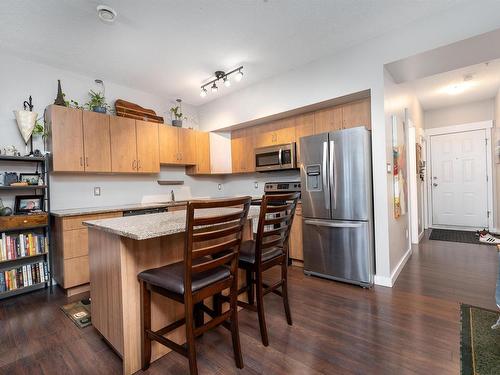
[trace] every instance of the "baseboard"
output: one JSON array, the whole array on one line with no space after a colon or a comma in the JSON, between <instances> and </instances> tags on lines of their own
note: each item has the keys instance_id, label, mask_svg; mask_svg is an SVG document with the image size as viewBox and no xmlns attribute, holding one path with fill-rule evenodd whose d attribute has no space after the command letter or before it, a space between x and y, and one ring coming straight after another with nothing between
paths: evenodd
<instances>
[{"instance_id":1,"label":"baseboard","mask_svg":"<svg viewBox=\"0 0 500 375\"><path fill-rule=\"evenodd\" d=\"M423 231L419 234L418 238L419 244L424 236L425 232L425 230L421 230Z\"/></svg>"},{"instance_id":2,"label":"baseboard","mask_svg":"<svg viewBox=\"0 0 500 375\"><path fill-rule=\"evenodd\" d=\"M390 277L384 276L375 275L374 279L374 283L379 286L392 287L400 273L401 272L412 253L412 248L410 247L406 252L399 262L398 264L392 272Z\"/></svg>"}]
</instances>

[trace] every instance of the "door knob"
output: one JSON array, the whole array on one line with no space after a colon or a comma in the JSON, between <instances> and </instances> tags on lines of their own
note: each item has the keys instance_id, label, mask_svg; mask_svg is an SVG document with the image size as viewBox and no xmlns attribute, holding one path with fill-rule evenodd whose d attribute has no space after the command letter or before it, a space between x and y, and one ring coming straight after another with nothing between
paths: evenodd
<instances>
[{"instance_id":1,"label":"door knob","mask_svg":"<svg viewBox=\"0 0 500 375\"><path fill-rule=\"evenodd\" d=\"M437 183L433 183L433 186L436 187L439 185Z\"/></svg>"}]
</instances>

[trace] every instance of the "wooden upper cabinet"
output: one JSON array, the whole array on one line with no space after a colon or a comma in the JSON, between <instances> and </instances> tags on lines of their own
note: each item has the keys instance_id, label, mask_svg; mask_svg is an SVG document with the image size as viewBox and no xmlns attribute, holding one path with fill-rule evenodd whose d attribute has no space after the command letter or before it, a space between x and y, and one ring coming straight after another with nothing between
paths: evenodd
<instances>
[{"instance_id":1,"label":"wooden upper cabinet","mask_svg":"<svg viewBox=\"0 0 500 375\"><path fill-rule=\"evenodd\" d=\"M196 131L189 129L179 128L179 135L178 148L180 156L179 164L192 165L196 164Z\"/></svg>"},{"instance_id":2,"label":"wooden upper cabinet","mask_svg":"<svg viewBox=\"0 0 500 375\"><path fill-rule=\"evenodd\" d=\"M314 112L314 134L319 134L323 133L342 129L342 107L334 107L321 110Z\"/></svg>"},{"instance_id":3,"label":"wooden upper cabinet","mask_svg":"<svg viewBox=\"0 0 500 375\"><path fill-rule=\"evenodd\" d=\"M158 124L139 120L136 120L137 155L137 164L136 168L139 173L156 173L160 171L159 151L158 128Z\"/></svg>"},{"instance_id":4,"label":"wooden upper cabinet","mask_svg":"<svg viewBox=\"0 0 500 375\"><path fill-rule=\"evenodd\" d=\"M210 134L207 132L195 131L196 147L196 165L188 167L186 169L187 174L211 174L210 145Z\"/></svg>"},{"instance_id":5,"label":"wooden upper cabinet","mask_svg":"<svg viewBox=\"0 0 500 375\"><path fill-rule=\"evenodd\" d=\"M84 168L86 172L111 172L111 154L110 131L110 115L87 111L82 111L83 115L83 132L84 138L83 142L84 148Z\"/></svg>"},{"instance_id":6,"label":"wooden upper cabinet","mask_svg":"<svg viewBox=\"0 0 500 375\"><path fill-rule=\"evenodd\" d=\"M242 159L242 167L245 172L255 172L255 134L253 128L243 128L242 147L243 152Z\"/></svg>"},{"instance_id":7,"label":"wooden upper cabinet","mask_svg":"<svg viewBox=\"0 0 500 375\"><path fill-rule=\"evenodd\" d=\"M264 124L253 127L254 133L254 140L256 148L267 147L276 144L275 135L275 122ZM243 133L236 135L239 137L243 137ZM239 130L243 131L242 129Z\"/></svg>"},{"instance_id":8,"label":"wooden upper cabinet","mask_svg":"<svg viewBox=\"0 0 500 375\"><path fill-rule=\"evenodd\" d=\"M300 163L300 146L301 138L304 137L309 136L314 134L314 117L315 117L314 113L309 113L305 114L296 116L295 121L295 133L296 141L297 159L297 163Z\"/></svg>"},{"instance_id":9,"label":"wooden upper cabinet","mask_svg":"<svg viewBox=\"0 0 500 375\"><path fill-rule=\"evenodd\" d=\"M172 126L159 124L159 146L160 164L179 164L179 139L178 128Z\"/></svg>"},{"instance_id":10,"label":"wooden upper cabinet","mask_svg":"<svg viewBox=\"0 0 500 375\"><path fill-rule=\"evenodd\" d=\"M370 98L362 100L346 104L347 105L342 106L343 124L344 129L360 126L364 126L369 129L371 128L371 111Z\"/></svg>"},{"instance_id":11,"label":"wooden upper cabinet","mask_svg":"<svg viewBox=\"0 0 500 375\"><path fill-rule=\"evenodd\" d=\"M136 130L135 120L127 118L115 116L110 116L111 157L112 163L111 172L137 172L137 153Z\"/></svg>"},{"instance_id":12,"label":"wooden upper cabinet","mask_svg":"<svg viewBox=\"0 0 500 375\"><path fill-rule=\"evenodd\" d=\"M296 117L292 117L281 120L274 122L275 144L286 144L291 143L296 141Z\"/></svg>"},{"instance_id":13,"label":"wooden upper cabinet","mask_svg":"<svg viewBox=\"0 0 500 375\"><path fill-rule=\"evenodd\" d=\"M266 147L281 144L291 143L295 141L295 117L288 118L257 126L253 128L255 135L255 140L254 144L256 148Z\"/></svg>"},{"instance_id":14,"label":"wooden upper cabinet","mask_svg":"<svg viewBox=\"0 0 500 375\"><path fill-rule=\"evenodd\" d=\"M240 173L244 172L243 166L244 134L244 129L240 129L231 132L231 153L232 169L232 173Z\"/></svg>"},{"instance_id":15,"label":"wooden upper cabinet","mask_svg":"<svg viewBox=\"0 0 500 375\"><path fill-rule=\"evenodd\" d=\"M82 172L85 170L84 163L83 128L82 123L82 110L74 109L55 105L51 105L47 112L47 119L50 129L50 133L49 148L52 153L52 169L56 172Z\"/></svg>"}]
</instances>

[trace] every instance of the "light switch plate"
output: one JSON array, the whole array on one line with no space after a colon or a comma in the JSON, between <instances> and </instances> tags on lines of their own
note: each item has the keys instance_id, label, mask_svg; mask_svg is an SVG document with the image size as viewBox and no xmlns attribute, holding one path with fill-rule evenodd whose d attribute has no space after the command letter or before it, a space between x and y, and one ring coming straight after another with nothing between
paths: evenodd
<instances>
[{"instance_id":1,"label":"light switch plate","mask_svg":"<svg viewBox=\"0 0 500 375\"><path fill-rule=\"evenodd\" d=\"M101 188L99 187L94 187L94 196L100 196L101 194Z\"/></svg>"},{"instance_id":2,"label":"light switch plate","mask_svg":"<svg viewBox=\"0 0 500 375\"><path fill-rule=\"evenodd\" d=\"M391 163L387 163L386 167L388 175L389 174L393 173L392 172L392 167Z\"/></svg>"}]
</instances>

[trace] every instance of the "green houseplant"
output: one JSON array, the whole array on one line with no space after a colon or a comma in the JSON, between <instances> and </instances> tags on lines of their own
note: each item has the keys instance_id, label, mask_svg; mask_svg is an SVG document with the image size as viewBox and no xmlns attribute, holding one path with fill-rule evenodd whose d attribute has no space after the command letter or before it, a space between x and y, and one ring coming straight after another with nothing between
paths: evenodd
<instances>
[{"instance_id":1,"label":"green houseplant","mask_svg":"<svg viewBox=\"0 0 500 375\"><path fill-rule=\"evenodd\" d=\"M91 90L90 89L89 93L90 101L85 104L86 108L95 112L104 113L106 113L109 107L109 106L106 102L104 95L98 92Z\"/></svg>"},{"instance_id":2,"label":"green houseplant","mask_svg":"<svg viewBox=\"0 0 500 375\"><path fill-rule=\"evenodd\" d=\"M184 116L182 112L182 108L181 104L182 100L180 99L175 100L178 104L177 106L170 108L170 110L172 117L172 125L178 127L182 127L182 121L187 119L188 118Z\"/></svg>"}]
</instances>

